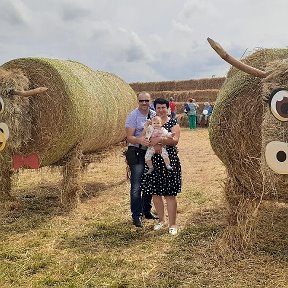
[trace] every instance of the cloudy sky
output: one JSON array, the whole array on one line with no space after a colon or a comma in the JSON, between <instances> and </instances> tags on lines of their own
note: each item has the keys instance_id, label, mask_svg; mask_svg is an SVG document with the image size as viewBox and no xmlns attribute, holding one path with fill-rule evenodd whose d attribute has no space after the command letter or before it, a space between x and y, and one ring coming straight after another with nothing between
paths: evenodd
<instances>
[{"instance_id":1,"label":"cloudy sky","mask_svg":"<svg viewBox=\"0 0 288 288\"><path fill-rule=\"evenodd\" d=\"M258 47L288 47L287 17L288 5L288 0L134 0L0 0L0 65L12 59L23 57L48 57L52 58L76 60L96 70L106 71L116 74L128 82L138 82L195 79L216 76L225 76L229 68L228 64L224 63L209 46L206 38L210 37L217 41L231 54L237 58L250 53Z\"/></svg>"}]
</instances>

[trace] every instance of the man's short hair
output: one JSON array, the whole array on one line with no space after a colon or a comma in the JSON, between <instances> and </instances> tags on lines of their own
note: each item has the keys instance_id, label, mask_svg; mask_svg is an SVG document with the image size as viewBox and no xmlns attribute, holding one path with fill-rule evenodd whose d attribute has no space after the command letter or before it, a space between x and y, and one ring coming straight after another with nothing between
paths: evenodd
<instances>
[{"instance_id":1,"label":"man's short hair","mask_svg":"<svg viewBox=\"0 0 288 288\"><path fill-rule=\"evenodd\" d=\"M149 93L145 91L141 91L138 95L138 97L141 96L145 95L149 95L150 97L151 99L151 97L150 93Z\"/></svg>"}]
</instances>

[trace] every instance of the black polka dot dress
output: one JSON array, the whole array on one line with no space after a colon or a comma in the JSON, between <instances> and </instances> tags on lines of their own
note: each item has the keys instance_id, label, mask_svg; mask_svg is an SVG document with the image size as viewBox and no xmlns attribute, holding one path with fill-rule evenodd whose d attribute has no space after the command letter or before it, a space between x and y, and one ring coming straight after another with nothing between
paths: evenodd
<instances>
[{"instance_id":1,"label":"black polka dot dress","mask_svg":"<svg viewBox=\"0 0 288 288\"><path fill-rule=\"evenodd\" d=\"M170 161L170 165L172 166L173 170L167 170L163 159L160 154L156 154L152 157L152 161L154 170L151 174L145 174L148 170L148 166L146 164L145 167L144 173L141 181L141 192L146 193L151 195L166 196L175 196L181 192L182 177L181 176L181 166L179 158L177 154L177 150L175 146L166 146ZM172 127L177 124L176 119L171 119L162 126L170 132Z\"/></svg>"}]
</instances>

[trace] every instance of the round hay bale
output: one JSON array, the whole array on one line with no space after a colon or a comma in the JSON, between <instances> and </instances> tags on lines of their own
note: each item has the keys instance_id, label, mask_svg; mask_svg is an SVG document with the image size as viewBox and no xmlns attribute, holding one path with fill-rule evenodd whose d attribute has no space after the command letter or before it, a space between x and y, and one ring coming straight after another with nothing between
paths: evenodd
<instances>
[{"instance_id":1,"label":"round hay bale","mask_svg":"<svg viewBox=\"0 0 288 288\"><path fill-rule=\"evenodd\" d=\"M119 142L125 138L124 124L128 113L137 106L137 98L132 88L120 78L107 72L95 71L78 62L43 58L22 58L13 60L2 65L3 69L21 69L29 80L31 89L42 86L48 87L48 91L42 95L31 97L29 103L32 125L31 137L24 147L25 153L35 152L41 157L41 166L50 165L60 160L74 147L78 144L83 153L95 152Z\"/></svg>"},{"instance_id":2,"label":"round hay bale","mask_svg":"<svg viewBox=\"0 0 288 288\"><path fill-rule=\"evenodd\" d=\"M228 179L236 179L238 185L242 187L240 191L245 197L270 199L276 196L267 190L263 193L263 175L261 172L261 150L263 131L261 130L263 118L262 80L253 76L247 74L235 68L231 68L223 85L218 95L213 111L213 116L210 121L209 130L210 139L213 150L226 166L228 171ZM262 70L267 70L268 62L288 58L288 49L260 49L243 60L243 62L249 65ZM226 195L228 202L232 203L239 195L232 191L226 191Z\"/></svg>"}]
</instances>

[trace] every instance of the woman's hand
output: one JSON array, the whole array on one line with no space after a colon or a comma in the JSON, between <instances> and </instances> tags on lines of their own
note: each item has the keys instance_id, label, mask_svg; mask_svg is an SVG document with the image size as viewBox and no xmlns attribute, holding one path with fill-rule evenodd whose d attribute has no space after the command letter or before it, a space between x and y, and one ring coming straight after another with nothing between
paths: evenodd
<instances>
[{"instance_id":1,"label":"woman's hand","mask_svg":"<svg viewBox=\"0 0 288 288\"><path fill-rule=\"evenodd\" d=\"M150 146L154 146L152 147L156 146L160 141L161 143L161 138L163 137L154 137L156 138L152 138L150 141Z\"/></svg>"}]
</instances>

